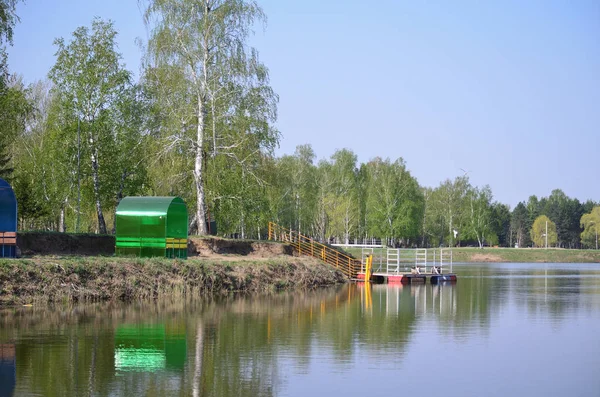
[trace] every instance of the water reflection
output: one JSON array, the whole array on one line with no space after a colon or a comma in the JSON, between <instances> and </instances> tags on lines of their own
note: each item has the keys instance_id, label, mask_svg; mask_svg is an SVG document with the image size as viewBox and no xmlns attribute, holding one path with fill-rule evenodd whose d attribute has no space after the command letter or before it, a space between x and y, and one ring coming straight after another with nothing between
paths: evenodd
<instances>
[{"instance_id":1,"label":"water reflection","mask_svg":"<svg viewBox=\"0 0 600 397\"><path fill-rule=\"evenodd\" d=\"M164 369L180 370L184 368L186 353L185 324L179 323L168 328L163 324L131 324L121 325L117 327L115 338L115 369L122 371L132 370L152 372Z\"/></svg>"},{"instance_id":2,"label":"water reflection","mask_svg":"<svg viewBox=\"0 0 600 397\"><path fill-rule=\"evenodd\" d=\"M596 267L572 269L539 265L488 265L459 267L461 278L457 284L385 285L353 284L325 290L262 296L232 296L217 300L160 302L123 305L117 304L66 307L18 308L0 311L0 395L137 395L258 396L301 395L299 378L325 382L321 389L336 394L337 374L350 374L343 379L358 390L363 386L353 375L359 366L364 376L376 377L376 371L392 363L394 368L426 360L427 356L416 355L415 348L448 349L448 344L458 340L464 345L473 340L478 341L471 350L460 351L462 355L483 354L478 338L494 339L493 329L503 322L516 323L525 331L547 321L567 321L574 316L600 317L600 272ZM499 363L495 371L505 371L511 367ZM502 346L503 340L494 340L493 346ZM448 356L449 366L457 358ZM435 359L443 360L444 356L438 352Z\"/></svg>"},{"instance_id":3,"label":"water reflection","mask_svg":"<svg viewBox=\"0 0 600 397\"><path fill-rule=\"evenodd\" d=\"M15 344L0 344L0 396L11 396L14 390L16 383L16 369Z\"/></svg>"}]
</instances>

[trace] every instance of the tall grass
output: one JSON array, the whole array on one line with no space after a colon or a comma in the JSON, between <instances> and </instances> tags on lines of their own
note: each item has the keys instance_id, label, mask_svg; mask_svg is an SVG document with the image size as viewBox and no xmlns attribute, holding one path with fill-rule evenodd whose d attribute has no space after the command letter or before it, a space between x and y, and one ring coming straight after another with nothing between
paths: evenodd
<instances>
[{"instance_id":1,"label":"tall grass","mask_svg":"<svg viewBox=\"0 0 600 397\"><path fill-rule=\"evenodd\" d=\"M112 300L127 301L154 299L161 297L186 297L241 292L274 291L280 289L309 288L346 282L341 272L310 258L280 257L275 259L227 261L192 259L184 260L91 257L70 257L66 258L36 258L12 260L0 259L0 306L41 302L90 301L108 301Z\"/></svg>"}]
</instances>

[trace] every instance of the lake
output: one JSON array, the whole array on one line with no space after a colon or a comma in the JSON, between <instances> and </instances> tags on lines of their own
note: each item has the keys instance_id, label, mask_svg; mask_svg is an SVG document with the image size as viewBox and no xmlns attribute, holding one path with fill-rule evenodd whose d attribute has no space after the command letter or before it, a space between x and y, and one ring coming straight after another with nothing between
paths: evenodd
<instances>
[{"instance_id":1,"label":"lake","mask_svg":"<svg viewBox=\"0 0 600 397\"><path fill-rule=\"evenodd\" d=\"M0 309L0 396L389 396L406 395L439 396L600 396L600 264L467 264L453 266L459 281L455 284L430 285L375 285L353 284L320 290L260 296L232 296L200 300L33 307Z\"/></svg>"}]
</instances>

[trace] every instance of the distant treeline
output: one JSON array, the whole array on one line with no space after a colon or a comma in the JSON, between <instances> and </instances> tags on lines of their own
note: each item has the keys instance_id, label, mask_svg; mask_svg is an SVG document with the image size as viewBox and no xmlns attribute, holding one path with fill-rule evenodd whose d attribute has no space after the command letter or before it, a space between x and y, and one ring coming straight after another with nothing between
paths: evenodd
<instances>
[{"instance_id":1,"label":"distant treeline","mask_svg":"<svg viewBox=\"0 0 600 397\"><path fill-rule=\"evenodd\" d=\"M266 189L268 193L269 219L327 242L350 243L372 242L374 238L390 246L414 247L451 246L496 246L511 247L552 246L568 248L596 247L596 224L600 224L600 207L593 201L582 202L568 197L560 190L554 190L549 197L539 199L534 195L512 209L507 205L494 201L490 187L473 187L466 176L444 181L436 188L421 187L407 169L403 159L392 161L376 158L365 164L357 164L356 155L346 149L337 151L330 159L314 164L314 155L310 146L299 146L294 155L273 159L275 177Z\"/></svg>"},{"instance_id":2,"label":"distant treeline","mask_svg":"<svg viewBox=\"0 0 600 397\"><path fill-rule=\"evenodd\" d=\"M236 7L219 7L225 0L215 0L200 9L192 0L146 1L145 20L151 33L145 49L139 81L124 67L117 49L117 33L112 22L94 19L90 26L78 27L69 39L55 39L56 59L46 79L26 86L18 75L9 73L6 52L0 53L0 176L13 184L19 203L19 229L106 233L114 232L114 214L120 199L129 195L181 196L189 205L191 233L205 234L207 220L215 220L220 235L264 239L269 220L324 241L345 242L377 238L392 246L441 246L467 245L596 247L600 211L592 201L582 203L555 189L548 198L531 197L513 209L494 201L490 186L474 187L465 176L445 181L435 188L421 187L401 158L394 160L375 158L361 165L352 150L339 150L328 159L317 161L310 145L299 146L293 155L273 156L282 134L275 127L278 97L269 84L268 68L260 62L256 50L248 46L247 39L255 23L264 21L265 15L255 2L235 1ZM0 45L11 44L17 0L0 2Z\"/></svg>"}]
</instances>

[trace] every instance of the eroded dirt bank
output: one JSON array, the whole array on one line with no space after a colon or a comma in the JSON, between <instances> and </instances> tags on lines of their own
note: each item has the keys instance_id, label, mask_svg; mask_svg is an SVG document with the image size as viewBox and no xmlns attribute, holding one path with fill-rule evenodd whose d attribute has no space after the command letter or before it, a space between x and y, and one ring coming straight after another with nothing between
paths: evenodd
<instances>
[{"instance_id":1,"label":"eroded dirt bank","mask_svg":"<svg viewBox=\"0 0 600 397\"><path fill-rule=\"evenodd\" d=\"M37 232L18 233L17 244L23 256L52 255L112 256L115 252L115 237L111 235L95 235ZM267 241L231 240L214 237L199 237L191 236L188 240L188 256L192 257L197 256L213 257L215 255L235 255L265 257L271 257L279 255L293 255L293 250L290 246Z\"/></svg>"},{"instance_id":2,"label":"eroded dirt bank","mask_svg":"<svg viewBox=\"0 0 600 397\"><path fill-rule=\"evenodd\" d=\"M47 302L96 301L154 299L166 296L188 298L210 294L221 294L233 292L263 292L283 289L310 288L332 285L346 282L344 275L332 267L310 258L283 255L273 258L259 258L252 260L224 261L217 259L201 259L197 258L185 260L109 258L92 258L88 257L60 258L39 257L22 259L0 259L0 306Z\"/></svg>"},{"instance_id":3,"label":"eroded dirt bank","mask_svg":"<svg viewBox=\"0 0 600 397\"><path fill-rule=\"evenodd\" d=\"M37 302L102 301L119 300L154 299L163 296L188 297L235 292L275 291L281 289L308 288L343 283L347 281L342 273L331 267L311 258L294 256L294 251L290 246L274 242L231 240L212 237L203 238L191 236L188 240L188 260L173 260L161 258L119 258L114 256L115 236L84 235L28 232L18 234L17 243L23 258L17 259L0 259L0 305L16 305Z\"/></svg>"}]
</instances>

